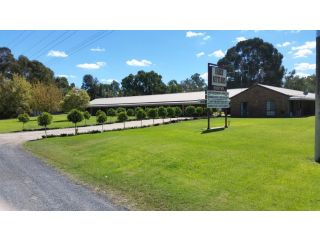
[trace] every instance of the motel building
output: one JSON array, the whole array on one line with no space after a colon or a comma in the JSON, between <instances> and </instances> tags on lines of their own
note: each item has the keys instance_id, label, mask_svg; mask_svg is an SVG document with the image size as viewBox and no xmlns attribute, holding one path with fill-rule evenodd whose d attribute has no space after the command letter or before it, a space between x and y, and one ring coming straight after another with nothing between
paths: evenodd
<instances>
[{"instance_id":1,"label":"motel building","mask_svg":"<svg viewBox=\"0 0 320 240\"><path fill-rule=\"evenodd\" d=\"M259 84L257 84L248 88L228 89L230 104L230 109L228 109L228 113L233 117L295 117L310 116L315 114L315 94L311 93L283 88ZM95 113L98 109L105 110L111 108L124 107L124 108L170 106L179 106L183 111L186 106L192 105L197 106L199 105L205 107L206 105L206 100L205 91L201 91L197 92L192 92L165 94L121 97L107 98L100 98L92 100L89 105L90 113Z\"/></svg>"}]
</instances>

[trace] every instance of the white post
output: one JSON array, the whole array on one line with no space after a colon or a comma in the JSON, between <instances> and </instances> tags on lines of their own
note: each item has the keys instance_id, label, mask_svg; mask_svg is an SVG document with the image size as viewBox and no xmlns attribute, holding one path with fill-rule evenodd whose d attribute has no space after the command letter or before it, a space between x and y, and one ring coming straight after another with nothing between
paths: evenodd
<instances>
[{"instance_id":1,"label":"white post","mask_svg":"<svg viewBox=\"0 0 320 240\"><path fill-rule=\"evenodd\" d=\"M316 43L316 91L315 98L316 96L315 103L315 153L314 157L316 162L320 163L320 30L317 30Z\"/></svg>"}]
</instances>

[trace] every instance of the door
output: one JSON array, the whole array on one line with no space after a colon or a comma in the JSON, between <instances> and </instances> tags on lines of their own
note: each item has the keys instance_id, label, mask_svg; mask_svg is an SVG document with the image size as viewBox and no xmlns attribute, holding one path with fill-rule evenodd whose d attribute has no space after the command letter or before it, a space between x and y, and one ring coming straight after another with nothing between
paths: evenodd
<instances>
[{"instance_id":1,"label":"door","mask_svg":"<svg viewBox=\"0 0 320 240\"><path fill-rule=\"evenodd\" d=\"M241 102L241 116L243 117L247 117L248 115L248 102Z\"/></svg>"}]
</instances>

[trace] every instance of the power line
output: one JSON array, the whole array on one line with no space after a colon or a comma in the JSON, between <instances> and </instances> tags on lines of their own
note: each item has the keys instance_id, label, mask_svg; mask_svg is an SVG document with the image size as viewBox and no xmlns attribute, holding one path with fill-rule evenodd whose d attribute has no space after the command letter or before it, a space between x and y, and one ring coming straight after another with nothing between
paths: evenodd
<instances>
[{"instance_id":1,"label":"power line","mask_svg":"<svg viewBox=\"0 0 320 240\"><path fill-rule=\"evenodd\" d=\"M54 32L55 31L50 31L44 38L40 39L41 40L33 44L33 46L26 50L25 53L30 51L41 44L43 41L44 43L44 40L48 39L48 37L52 35Z\"/></svg>"},{"instance_id":2,"label":"power line","mask_svg":"<svg viewBox=\"0 0 320 240\"><path fill-rule=\"evenodd\" d=\"M8 46L11 45L12 46L13 45L20 40L20 38L24 35L26 31L24 30L15 38L14 38L12 42L7 44Z\"/></svg>"},{"instance_id":3,"label":"power line","mask_svg":"<svg viewBox=\"0 0 320 240\"><path fill-rule=\"evenodd\" d=\"M16 48L18 46L28 38L31 36L32 32L33 31L29 31L29 33L27 33L27 35L23 37L22 38L22 39L12 46L12 48Z\"/></svg>"}]
</instances>

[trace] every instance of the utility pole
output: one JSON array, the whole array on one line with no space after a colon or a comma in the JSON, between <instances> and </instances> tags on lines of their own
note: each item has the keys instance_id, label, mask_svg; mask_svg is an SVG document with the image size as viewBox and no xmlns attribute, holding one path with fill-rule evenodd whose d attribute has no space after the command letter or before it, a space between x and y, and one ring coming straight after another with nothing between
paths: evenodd
<instances>
[{"instance_id":1,"label":"utility pole","mask_svg":"<svg viewBox=\"0 0 320 240\"><path fill-rule=\"evenodd\" d=\"M315 103L315 153L314 157L316 162L320 163L320 30L317 30L316 35L316 84Z\"/></svg>"}]
</instances>

